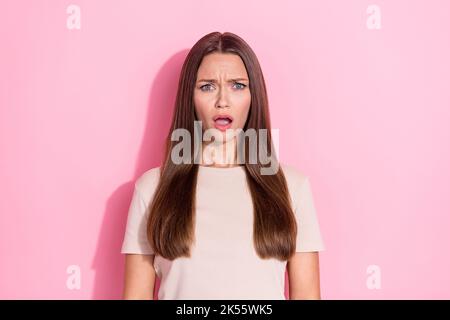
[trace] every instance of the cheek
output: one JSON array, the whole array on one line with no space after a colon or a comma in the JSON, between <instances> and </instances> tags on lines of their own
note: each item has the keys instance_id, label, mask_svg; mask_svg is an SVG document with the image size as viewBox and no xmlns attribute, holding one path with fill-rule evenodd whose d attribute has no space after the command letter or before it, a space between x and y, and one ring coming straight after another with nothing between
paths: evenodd
<instances>
[{"instance_id":1,"label":"cheek","mask_svg":"<svg viewBox=\"0 0 450 320\"><path fill-rule=\"evenodd\" d=\"M206 117L207 113L207 109L208 109L207 105L207 101L205 101L199 97L194 95L194 107L197 119L200 120L204 121Z\"/></svg>"},{"instance_id":2,"label":"cheek","mask_svg":"<svg viewBox=\"0 0 450 320\"><path fill-rule=\"evenodd\" d=\"M242 98L241 96L239 103L235 105L238 107L235 109L239 110L238 115L237 113L239 123L237 123L239 127L243 127L247 119L251 103L251 98L250 94L243 96Z\"/></svg>"}]
</instances>

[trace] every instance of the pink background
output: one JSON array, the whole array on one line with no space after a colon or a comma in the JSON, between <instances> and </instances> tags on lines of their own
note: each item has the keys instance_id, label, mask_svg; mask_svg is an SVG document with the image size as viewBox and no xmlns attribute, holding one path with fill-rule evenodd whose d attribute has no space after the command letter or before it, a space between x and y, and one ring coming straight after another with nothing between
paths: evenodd
<instances>
[{"instance_id":1,"label":"pink background","mask_svg":"<svg viewBox=\"0 0 450 320\"><path fill-rule=\"evenodd\" d=\"M282 162L291 163L310 177L326 249L321 255L322 299L450 298L450 193L450 25L448 1L152 1L11 1L2 1L0 12L0 195L0 299L103 299L120 298L123 286L123 256L119 253L134 180L146 170L158 164L175 97L181 64L188 51L199 38L212 31L230 31L242 36L256 52L262 66L268 89L273 127L280 129L280 157ZM81 30L68 30L66 8L73 3L81 7ZM66 287L68 265L78 265L81 270L81 288L73 290ZM365 23L370 15L365 11L373 3L381 9L381 29L370 30ZM378 265L381 271L381 289L369 289L366 284L369 265Z\"/></svg>"}]
</instances>

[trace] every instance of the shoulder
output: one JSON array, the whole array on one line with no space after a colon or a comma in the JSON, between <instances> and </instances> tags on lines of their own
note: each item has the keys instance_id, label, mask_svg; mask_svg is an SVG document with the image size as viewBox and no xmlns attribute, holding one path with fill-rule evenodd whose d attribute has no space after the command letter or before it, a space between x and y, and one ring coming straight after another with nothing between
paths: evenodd
<instances>
[{"instance_id":1,"label":"shoulder","mask_svg":"<svg viewBox=\"0 0 450 320\"><path fill-rule=\"evenodd\" d=\"M298 169L294 165L283 163L280 164L280 165L289 187L293 187L297 188L301 186L308 178L307 174L302 170Z\"/></svg>"},{"instance_id":2,"label":"shoulder","mask_svg":"<svg viewBox=\"0 0 450 320\"><path fill-rule=\"evenodd\" d=\"M281 164L280 167L281 167L285 177L290 196L293 202L295 210L303 201L308 200L309 182L309 178L307 174L303 171L292 165L288 164Z\"/></svg>"},{"instance_id":3,"label":"shoulder","mask_svg":"<svg viewBox=\"0 0 450 320\"><path fill-rule=\"evenodd\" d=\"M150 169L146 171L137 178L135 182L135 187L144 199L148 203L158 184L160 175L160 166L156 167Z\"/></svg>"}]
</instances>

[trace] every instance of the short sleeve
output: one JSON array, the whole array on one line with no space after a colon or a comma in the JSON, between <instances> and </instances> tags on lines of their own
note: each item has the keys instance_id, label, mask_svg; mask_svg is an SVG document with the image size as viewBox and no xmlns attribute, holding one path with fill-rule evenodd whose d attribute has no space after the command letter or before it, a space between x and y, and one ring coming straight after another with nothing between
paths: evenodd
<instances>
[{"instance_id":1,"label":"short sleeve","mask_svg":"<svg viewBox=\"0 0 450 320\"><path fill-rule=\"evenodd\" d=\"M147 238L147 233L148 205L145 201L135 183L132 199L129 207L125 233L121 250L121 253L126 254L126 253L135 254L154 254L153 250L149 244Z\"/></svg>"},{"instance_id":2,"label":"short sleeve","mask_svg":"<svg viewBox=\"0 0 450 320\"><path fill-rule=\"evenodd\" d=\"M321 233L315 207L313 195L310 182L308 177L304 176L297 191L297 195L295 211L297 226L296 252L306 252L321 251L325 249L321 234Z\"/></svg>"}]
</instances>

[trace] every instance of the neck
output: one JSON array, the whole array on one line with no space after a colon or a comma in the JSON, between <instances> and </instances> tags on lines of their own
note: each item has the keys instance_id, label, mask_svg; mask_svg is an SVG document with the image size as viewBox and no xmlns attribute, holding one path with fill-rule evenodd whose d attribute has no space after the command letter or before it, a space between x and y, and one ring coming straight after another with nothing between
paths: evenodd
<instances>
[{"instance_id":1,"label":"neck","mask_svg":"<svg viewBox=\"0 0 450 320\"><path fill-rule=\"evenodd\" d=\"M204 166L223 167L231 167L238 166L237 153L236 138L231 139L227 141L214 142L214 141L209 143L203 142L202 147L202 158L199 164Z\"/></svg>"}]
</instances>

